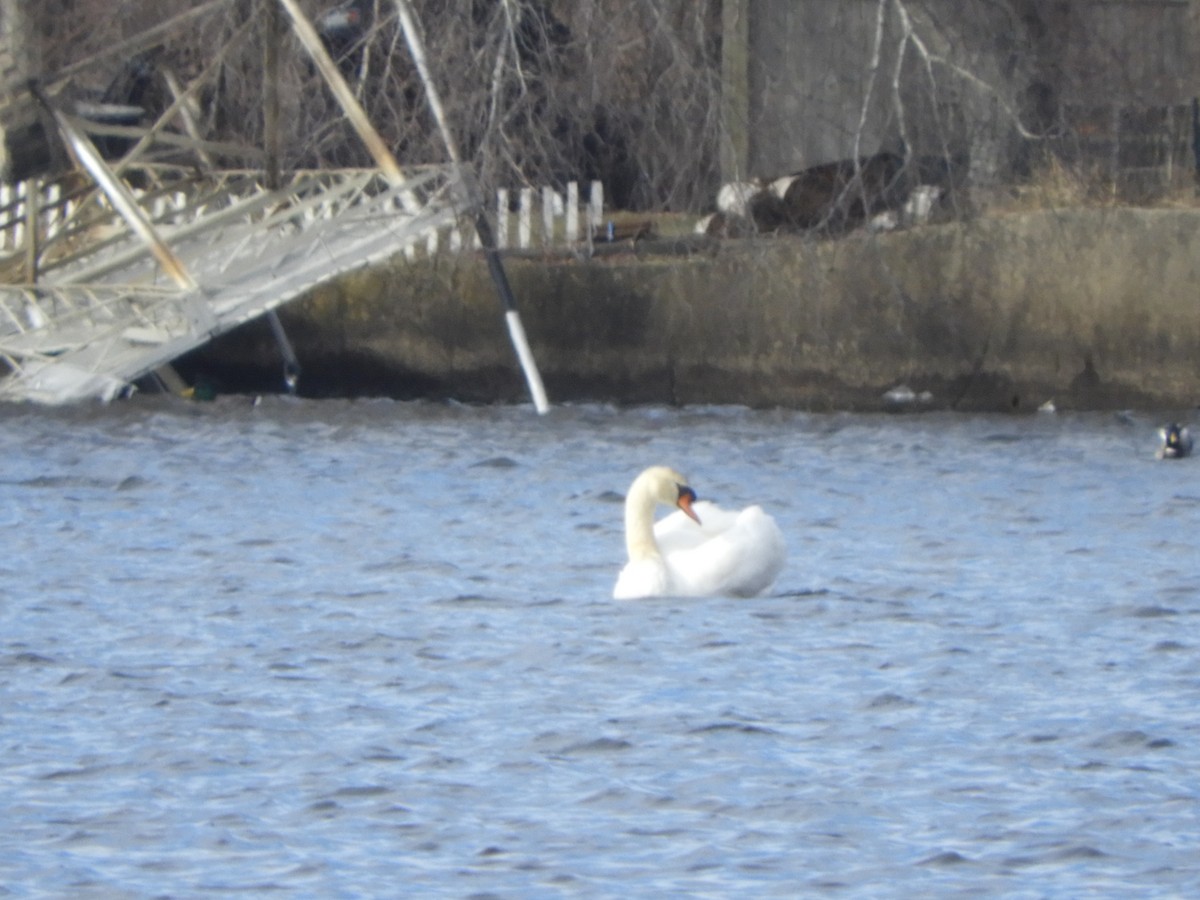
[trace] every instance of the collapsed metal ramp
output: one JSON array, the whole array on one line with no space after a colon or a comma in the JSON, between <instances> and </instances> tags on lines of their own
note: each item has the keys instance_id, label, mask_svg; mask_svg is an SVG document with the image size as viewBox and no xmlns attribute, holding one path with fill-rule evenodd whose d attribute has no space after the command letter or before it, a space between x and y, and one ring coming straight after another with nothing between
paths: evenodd
<instances>
[{"instance_id":1,"label":"collapsed metal ramp","mask_svg":"<svg viewBox=\"0 0 1200 900\"><path fill-rule=\"evenodd\" d=\"M61 404L92 398L111 400L134 382L210 339L274 309L351 270L376 264L428 240L432 233L455 225L460 213L454 198L461 196L454 166L422 168L399 184L376 170L298 172L279 190L266 190L258 173L231 173L145 194L138 200L149 221L187 272L192 286L180 286L165 274L162 260L126 228L103 241L104 225L92 224L83 247L48 264L36 284L0 285L0 355L12 371L0 384L0 399Z\"/></svg>"},{"instance_id":2,"label":"collapsed metal ramp","mask_svg":"<svg viewBox=\"0 0 1200 900\"><path fill-rule=\"evenodd\" d=\"M182 389L169 361L254 317L267 314L286 357L291 351L274 309L355 268L370 266L415 246L463 218L488 263L512 341L539 414L549 408L486 212L450 133L426 62L420 24L406 0L393 0L397 32L407 43L451 164L401 169L387 142L378 131L297 0L268 0L250 5L227 0L207 0L49 75L24 64L0 77L0 179L15 180L6 146L21 147L33 185L20 211L0 200L0 364L0 399L60 404L92 398L109 400L152 371L174 390ZM301 171L284 178L281 148L280 58L285 21L376 166L369 170ZM154 50L180 31L219 15L238 23L185 86L168 67L160 73L173 98L148 126L141 108L84 102L72 95L73 79L100 64ZM207 83L219 79L224 57L260 35L263 66L263 147L240 146L205 136L194 111ZM38 179L64 172L58 157L70 157L72 171L61 175L69 198L46 216ZM214 159L247 161L262 170L230 172L217 167ZM25 221L21 250L5 255L9 235L22 229L17 217ZM0 30L0 56L15 34L12 28ZM37 31L23 17L22 36L30 41ZM292 358L284 370L290 388L297 369ZM56 222L55 235L42 225ZM131 112L140 125L124 121Z\"/></svg>"}]
</instances>

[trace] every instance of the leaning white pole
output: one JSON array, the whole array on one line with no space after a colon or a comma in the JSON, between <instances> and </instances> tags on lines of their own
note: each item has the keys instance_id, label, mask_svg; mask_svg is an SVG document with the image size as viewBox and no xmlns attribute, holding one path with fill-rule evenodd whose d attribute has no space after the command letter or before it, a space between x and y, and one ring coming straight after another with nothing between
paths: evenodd
<instances>
[{"instance_id":1,"label":"leaning white pole","mask_svg":"<svg viewBox=\"0 0 1200 900\"><path fill-rule=\"evenodd\" d=\"M547 395L526 337L518 311L512 308L506 310L505 317L510 337L525 375L530 392L536 411L540 414L545 414L550 409Z\"/></svg>"},{"instance_id":2,"label":"leaning white pole","mask_svg":"<svg viewBox=\"0 0 1200 900\"><path fill-rule=\"evenodd\" d=\"M456 143L449 129L439 95L436 90L428 66L422 38L407 0L395 0L400 23L410 50L426 91L427 99L449 155L455 164L462 164Z\"/></svg>"},{"instance_id":3,"label":"leaning white pole","mask_svg":"<svg viewBox=\"0 0 1200 900\"><path fill-rule=\"evenodd\" d=\"M469 201L476 209L475 224L488 264L489 270L505 308L505 316L510 336L524 373L535 408L540 415L549 411L549 404L541 378L527 340L516 306L516 302L501 262L494 235L483 204L472 187ZM407 0L395 0L399 20L419 75L422 80L430 107L451 160L462 174L462 162L456 143L450 130L428 66L421 35Z\"/></svg>"}]
</instances>

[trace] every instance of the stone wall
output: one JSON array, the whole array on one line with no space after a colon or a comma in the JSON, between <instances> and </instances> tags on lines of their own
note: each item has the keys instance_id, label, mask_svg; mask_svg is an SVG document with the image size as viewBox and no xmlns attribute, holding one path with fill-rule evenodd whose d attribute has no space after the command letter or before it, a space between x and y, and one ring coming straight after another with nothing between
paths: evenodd
<instances>
[{"instance_id":1,"label":"stone wall","mask_svg":"<svg viewBox=\"0 0 1200 900\"><path fill-rule=\"evenodd\" d=\"M911 407L1029 411L1052 399L1059 408L1192 407L1200 400L1200 211L1113 209L1040 212L822 242L798 238L713 242L676 253L639 251L581 260L508 258L506 265L551 401L592 400L626 403L726 403L818 409L877 409L895 405L884 393L903 384L919 396ZM394 264L351 277L283 311L283 320L304 366L303 392L315 395L441 396L483 401L524 399L525 390L483 260L466 256ZM278 354L266 325L258 322L226 337L180 363L186 376L205 375L223 387L260 390L279 382Z\"/></svg>"}]
</instances>

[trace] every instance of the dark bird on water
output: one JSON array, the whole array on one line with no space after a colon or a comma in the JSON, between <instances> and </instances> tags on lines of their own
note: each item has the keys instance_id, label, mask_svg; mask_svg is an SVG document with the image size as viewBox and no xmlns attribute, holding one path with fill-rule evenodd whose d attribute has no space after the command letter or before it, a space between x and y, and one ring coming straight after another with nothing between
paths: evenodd
<instances>
[{"instance_id":1,"label":"dark bird on water","mask_svg":"<svg viewBox=\"0 0 1200 900\"><path fill-rule=\"evenodd\" d=\"M1187 427L1173 422L1159 430L1161 445L1157 455L1159 459L1182 458L1190 455L1193 448L1193 439Z\"/></svg>"}]
</instances>

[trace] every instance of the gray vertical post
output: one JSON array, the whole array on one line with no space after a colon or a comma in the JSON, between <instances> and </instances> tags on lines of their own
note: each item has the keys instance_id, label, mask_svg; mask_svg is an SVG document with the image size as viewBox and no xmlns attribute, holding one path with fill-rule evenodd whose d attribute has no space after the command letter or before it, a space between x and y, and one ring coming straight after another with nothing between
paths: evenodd
<instances>
[{"instance_id":1,"label":"gray vertical post","mask_svg":"<svg viewBox=\"0 0 1200 900\"><path fill-rule=\"evenodd\" d=\"M27 279L30 284L36 284L39 278L39 271L38 260L40 252L40 225L41 215L40 206L42 179L34 177L27 182L26 188L25 209L26 226L25 230Z\"/></svg>"},{"instance_id":2,"label":"gray vertical post","mask_svg":"<svg viewBox=\"0 0 1200 900\"><path fill-rule=\"evenodd\" d=\"M740 181L748 178L750 157L749 104L749 46L750 34L749 19L752 3L748 0L722 0L722 120L723 134L720 150L721 181Z\"/></svg>"},{"instance_id":3,"label":"gray vertical post","mask_svg":"<svg viewBox=\"0 0 1200 900\"><path fill-rule=\"evenodd\" d=\"M279 60L280 26L280 11L277 3L267 3L265 12L264 73L264 106L263 111L264 141L266 156L265 177L268 190L276 190L281 186L280 143Z\"/></svg>"}]
</instances>

